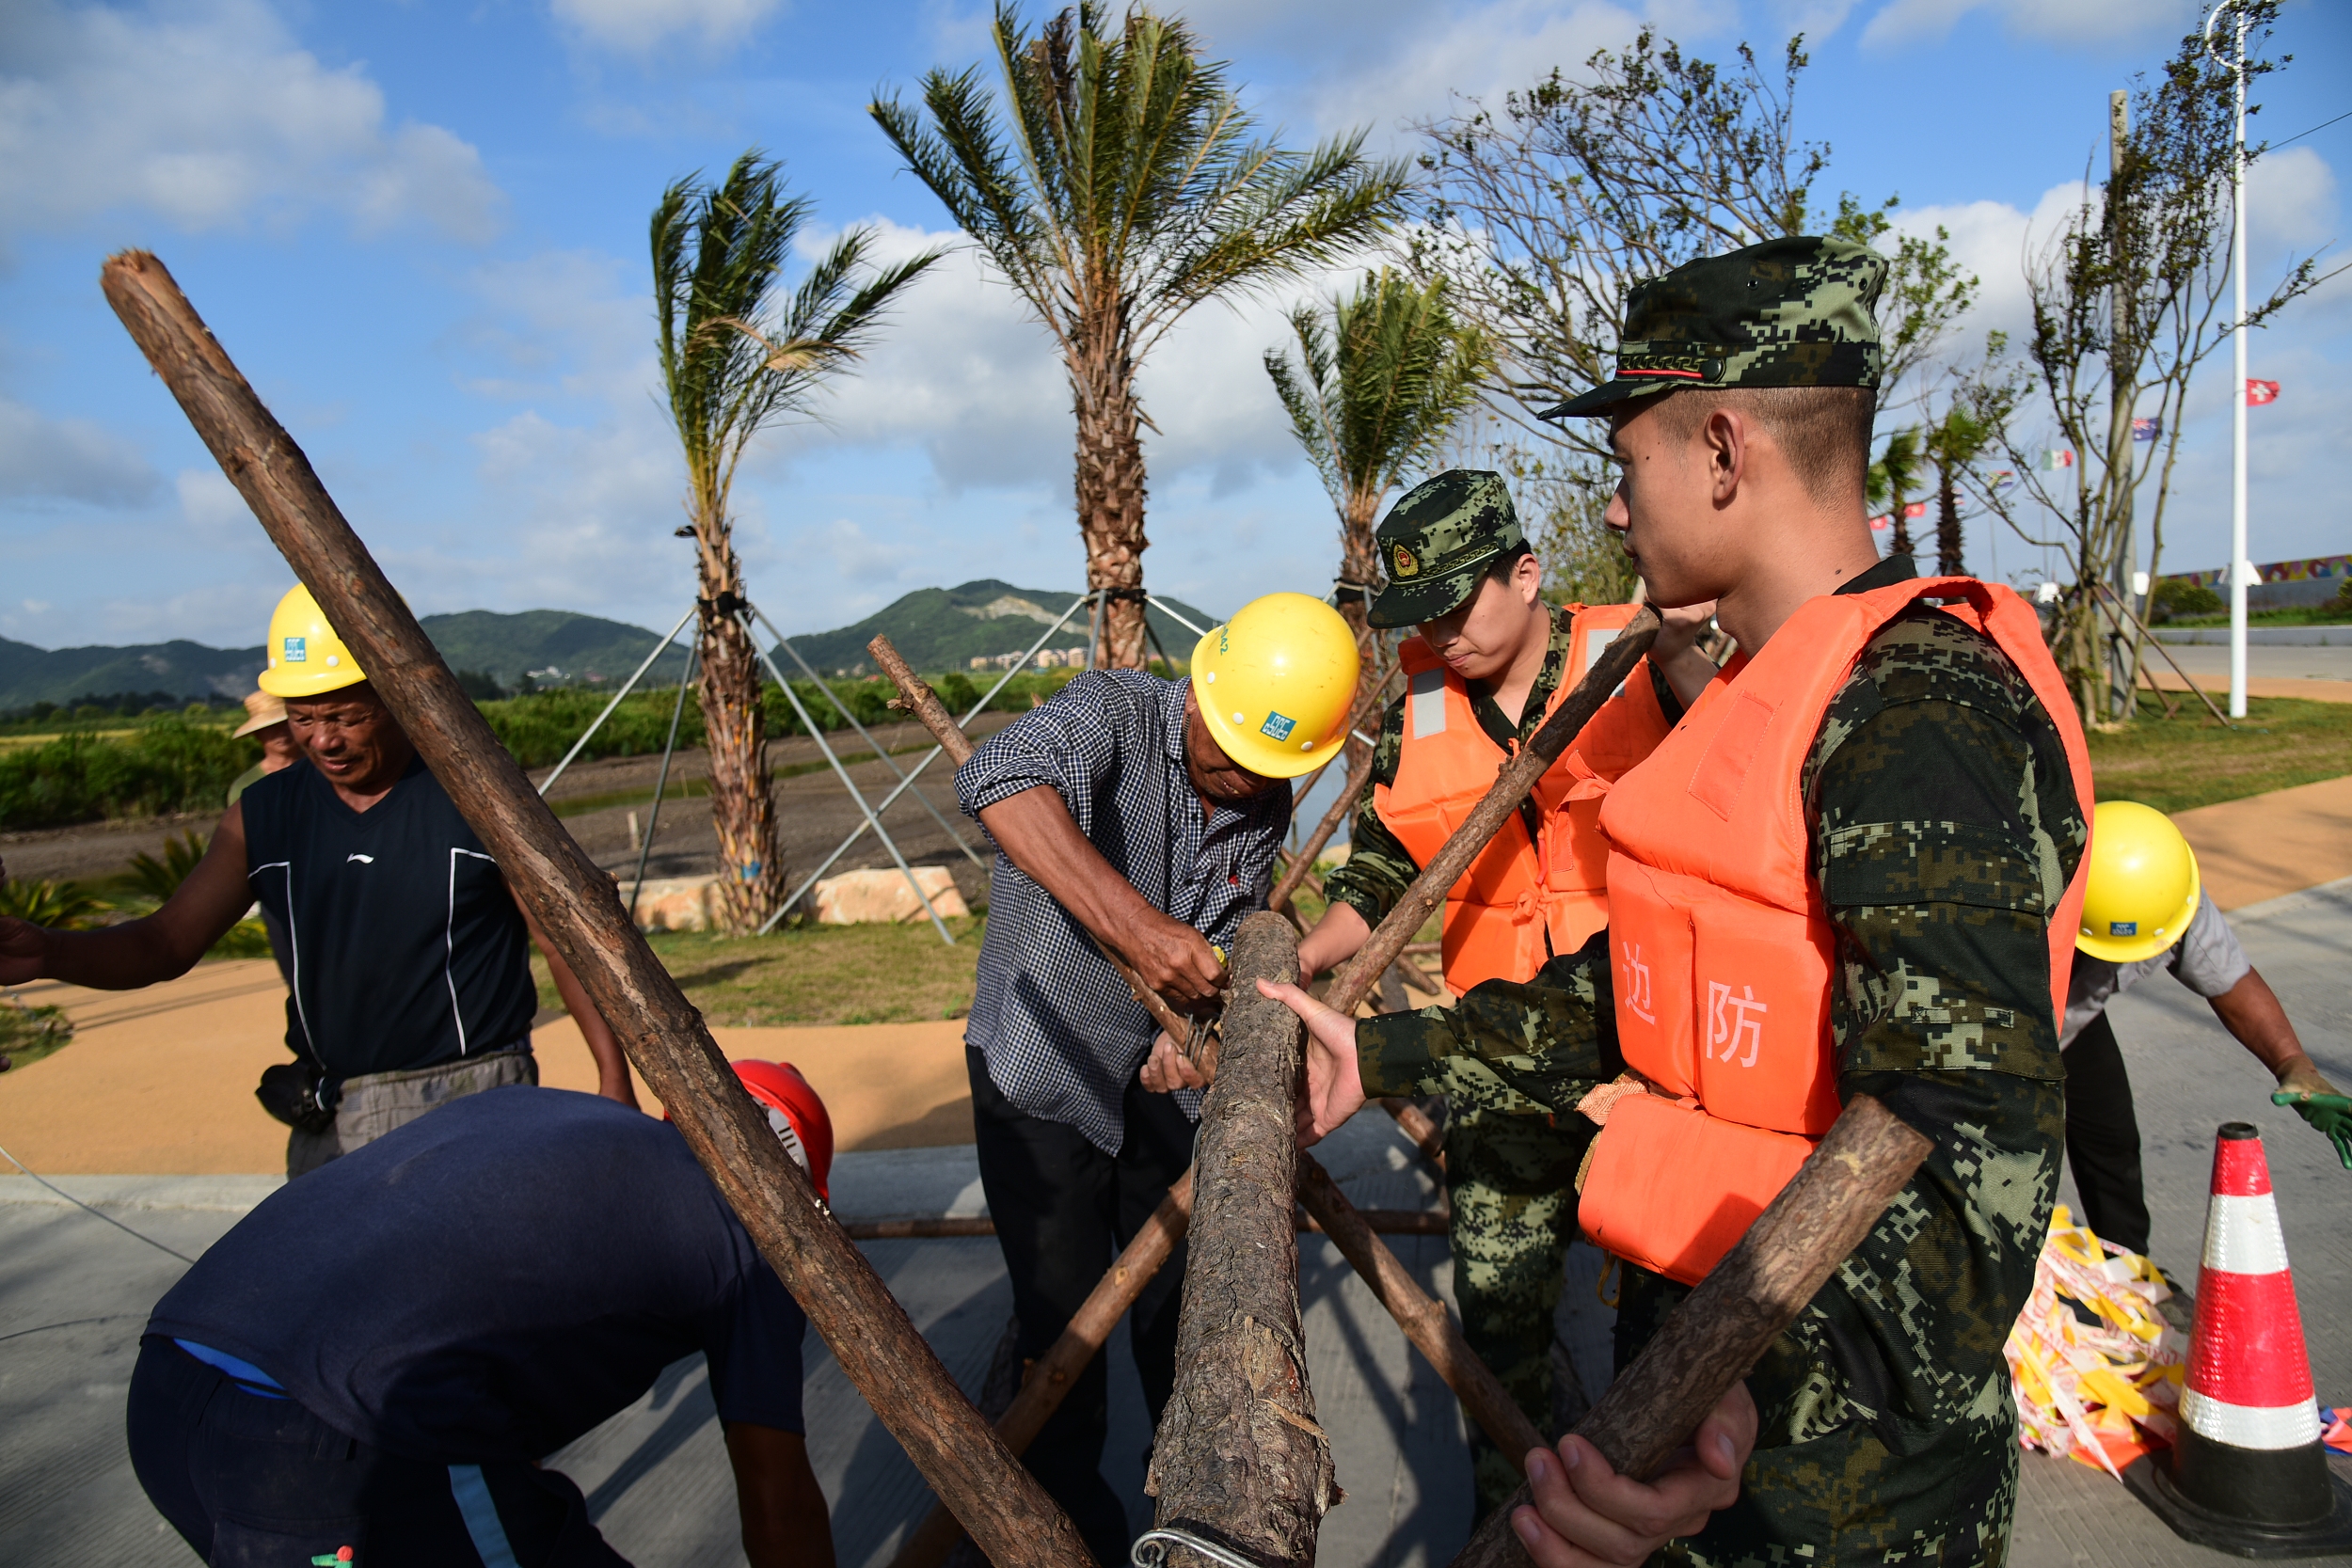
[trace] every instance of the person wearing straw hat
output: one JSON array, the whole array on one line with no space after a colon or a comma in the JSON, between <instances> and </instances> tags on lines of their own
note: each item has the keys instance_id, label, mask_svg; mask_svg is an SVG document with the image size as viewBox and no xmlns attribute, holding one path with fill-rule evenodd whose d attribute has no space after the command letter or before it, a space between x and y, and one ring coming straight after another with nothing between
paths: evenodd
<instances>
[{"instance_id":1,"label":"person wearing straw hat","mask_svg":"<svg viewBox=\"0 0 2352 1568\"><path fill-rule=\"evenodd\" d=\"M253 736L264 749L262 758L232 781L226 793L225 805L235 806L246 788L267 775L292 766L301 759L300 748L293 738L283 700L273 693L258 689L243 699L249 717L232 732L232 739ZM273 956L291 992L294 982L291 949L287 930L277 913L256 902Z\"/></svg>"},{"instance_id":2,"label":"person wearing straw hat","mask_svg":"<svg viewBox=\"0 0 2352 1568\"><path fill-rule=\"evenodd\" d=\"M2325 1077L2304 1049L2275 992L2252 964L2201 881L2193 849L2168 816L2137 801L2106 800L2095 809L2086 895L2060 1039L2065 1069L2065 1147L2088 1226L2102 1239L2145 1256L2152 1224L2144 1195L2139 1136L2126 1064L2106 1009L2116 995L2161 971L2206 1000L2224 1026L2277 1080L2273 1102L2289 1106L2331 1141L2344 1167L2352 1170L2352 1102Z\"/></svg>"},{"instance_id":3,"label":"person wearing straw hat","mask_svg":"<svg viewBox=\"0 0 2352 1568\"><path fill-rule=\"evenodd\" d=\"M183 975L257 902L283 927L289 982L287 1044L297 1059L266 1069L257 1098L289 1127L288 1176L300 1176L459 1096L538 1078L530 1037L538 1000L529 958L535 940L598 1068L599 1093L633 1107L635 1091L620 1047L563 958L532 925L493 860L426 767L306 587L294 587L272 614L263 691L280 700L302 760L250 783L223 815L202 860L155 914L102 930L67 933L0 917L0 984L47 977L110 990L136 989Z\"/></svg>"}]
</instances>

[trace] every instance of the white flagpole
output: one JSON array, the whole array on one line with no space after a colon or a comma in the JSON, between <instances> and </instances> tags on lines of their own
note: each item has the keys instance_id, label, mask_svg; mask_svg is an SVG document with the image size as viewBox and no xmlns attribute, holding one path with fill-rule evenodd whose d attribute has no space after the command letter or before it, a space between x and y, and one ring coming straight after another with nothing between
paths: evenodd
<instances>
[{"instance_id":1,"label":"white flagpole","mask_svg":"<svg viewBox=\"0 0 2352 1568\"><path fill-rule=\"evenodd\" d=\"M2246 330L2247 213L2245 188L2245 18L2234 0L2222 0L2208 16L2205 31L2210 53L2213 26L2224 11L2236 11L2236 53L2232 64L2235 87L2235 128L2233 166L2234 302L2233 342L2234 381L2233 399L2233 526L2230 574L2230 716L2243 719L2248 713L2248 591L2253 573L2249 557L2248 441L2248 347Z\"/></svg>"}]
</instances>

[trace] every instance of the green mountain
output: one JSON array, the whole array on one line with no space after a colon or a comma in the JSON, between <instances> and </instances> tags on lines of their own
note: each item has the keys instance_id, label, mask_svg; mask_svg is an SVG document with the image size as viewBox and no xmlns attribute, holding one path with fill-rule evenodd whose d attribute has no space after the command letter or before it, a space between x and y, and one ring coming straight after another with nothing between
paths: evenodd
<instances>
[{"instance_id":1,"label":"green mountain","mask_svg":"<svg viewBox=\"0 0 2352 1568\"><path fill-rule=\"evenodd\" d=\"M903 656L918 670L933 672L967 669L972 659L1023 652L1079 596L1070 593L1020 588L997 579L981 579L948 589L922 589L905 595L857 624L832 631L795 636L791 641L810 664L823 673L871 673L866 644L878 633L887 633ZM1148 608L1148 621L1164 652L1177 660L1188 659L1196 638L1156 603ZM1054 649L1085 648L1089 641L1089 613L1083 610L1045 644ZM1205 630L1217 619L1183 602L1169 600L1176 611Z\"/></svg>"},{"instance_id":2,"label":"green mountain","mask_svg":"<svg viewBox=\"0 0 2352 1568\"><path fill-rule=\"evenodd\" d=\"M972 659L1022 652L1072 603L1076 595L983 579L949 589L919 589L851 626L792 638L804 658L821 673L871 673L866 644L878 632L886 633L916 668L931 673L967 669ZM486 672L501 686L514 690L529 672L543 685L581 684L612 687L628 676L652 650L659 633L623 623L565 610L535 610L513 614L480 610L424 616L421 624L453 670ZM64 705L96 694L161 692L189 699L243 697L264 664L262 648L222 650L184 641L128 647L89 647L50 650L0 638L0 712L45 701ZM1162 649L1178 660L1188 658L1196 638L1155 603L1147 617ZM1088 616L1082 610L1046 646L1057 649L1084 648L1089 641ZM675 681L685 657L682 642L666 652L646 678ZM1178 612L1205 629L1214 618L1180 601L1170 601Z\"/></svg>"}]
</instances>

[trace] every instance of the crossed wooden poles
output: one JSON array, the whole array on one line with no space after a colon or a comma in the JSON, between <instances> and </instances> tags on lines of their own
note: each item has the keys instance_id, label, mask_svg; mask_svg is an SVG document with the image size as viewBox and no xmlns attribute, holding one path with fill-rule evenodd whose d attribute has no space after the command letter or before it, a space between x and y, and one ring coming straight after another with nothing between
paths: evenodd
<instances>
[{"instance_id":1,"label":"crossed wooden poles","mask_svg":"<svg viewBox=\"0 0 2352 1568\"><path fill-rule=\"evenodd\" d=\"M155 256L129 250L107 261L100 281L110 304L251 510L356 655L383 699L529 910L574 971L707 1172L884 1426L996 1568L1089 1568L1092 1560L1073 1527L971 1403L778 1142L691 1005L623 911L614 886L573 841L489 729L286 433L270 415ZM1311 1159L1289 1149L1301 1031L1287 1010L1256 997L1252 979L1295 973L1295 935L1267 916L1236 947L1235 991L1248 996L1227 1027L1230 1057L1204 1110L1200 1259L1223 1257L1276 1213L1290 1272L1223 1303L1188 1286L1181 1333L1195 1349L1155 1462L1165 1535L1156 1543L1210 1561L1229 1547L1190 1545L1189 1525L1252 1548L1248 1561L1311 1564L1314 1523L1337 1494L1294 1339L1283 1338L1281 1298L1296 1326L1294 1200L1316 1216L1507 1453L1524 1454L1536 1436L1452 1327ZM1859 1096L1798 1176L1579 1427L1620 1470L1653 1470L1806 1303L1925 1155L1928 1142ZM1332 1005L1352 1009L1594 707L1569 721L1589 690L1612 691L1655 631L1654 618L1628 629L1518 759L1333 988ZM1195 1180L1183 1180L1074 1319L1106 1335L1126 1279L1156 1269L1189 1219ZM1479 1566L1526 1561L1503 1512L1486 1521L1457 1561ZM1069 1361L1057 1344L1025 1386L1059 1391L1092 1353ZM1264 1391L1280 1425L1309 1446L1275 1449L1244 1388ZM1004 1429L1025 1445L1051 1405L1016 1429L1017 1399ZM1246 1332L1260 1309L1272 1313L1274 1342Z\"/></svg>"}]
</instances>

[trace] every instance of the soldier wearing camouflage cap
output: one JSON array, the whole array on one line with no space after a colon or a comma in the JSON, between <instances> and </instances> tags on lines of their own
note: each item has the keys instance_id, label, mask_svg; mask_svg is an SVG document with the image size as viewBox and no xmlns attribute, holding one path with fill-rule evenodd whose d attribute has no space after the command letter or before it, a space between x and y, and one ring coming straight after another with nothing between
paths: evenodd
<instances>
[{"instance_id":1,"label":"soldier wearing camouflage cap","mask_svg":"<svg viewBox=\"0 0 2352 1568\"><path fill-rule=\"evenodd\" d=\"M1375 536L1388 583L1369 610L1375 627L1419 626L1400 649L1408 692L1388 710L1375 752L1374 785L1352 830L1350 859L1327 882L1329 911L1301 944L1301 969L1311 974L1349 959L1492 783L1498 768L1575 686L1588 658L1632 617L1632 605L1551 607L1541 595L1542 575L1500 474L1457 468L1424 481L1396 501ZM1573 1171L1583 1142L1564 1140L1535 1105L1472 1059L1419 1080L1416 1091L1447 1095L1446 1165L1455 1285L1468 1339L1540 1429L1557 1433L1582 1413L1574 1378L1555 1380L1555 1320L1574 1224ZM1443 982L1453 994L1531 981L1555 954L1572 954L1605 926L1604 853L1593 826L1598 798L1570 799L1581 769L1610 778L1645 754L1716 672L1692 646L1704 612L1678 625L1547 776L1517 821L1506 825L1450 896L1443 915ZM1471 1459L1482 1513L1500 1505L1518 1485L1518 1465L1473 1429ZM1570 1310L1606 1320L1608 1310L1583 1291ZM1578 1339L1607 1338L1605 1321L1579 1327Z\"/></svg>"},{"instance_id":2,"label":"soldier wearing camouflage cap","mask_svg":"<svg viewBox=\"0 0 2352 1568\"><path fill-rule=\"evenodd\" d=\"M2063 1122L2058 1024L2082 895L2090 784L2080 728L2031 610L2007 589L1963 577L1918 579L1907 557L1876 558L1863 499L1881 364L1872 316L1885 264L1863 245L1791 237L1690 263L1633 292L1614 377L1552 412L1606 419L1621 482L1607 515L1660 605L1708 602L1740 650L1670 737L1609 788L1599 820L1611 847L1606 939L1508 998L1470 998L1444 1019L1350 1021L1287 993L1316 1033L1307 1075L1316 1128L1336 1124L1358 1094L1395 1092L1444 1057L1470 1055L1589 1145L1578 1177L1580 1227L1625 1262L1617 1345L1621 1363L1637 1353L1857 1093L1874 1096L1934 1144L1920 1170L1806 1310L1693 1435L1690 1458L1645 1485L1618 1476L1580 1438L1528 1457L1535 1505L1515 1522L1537 1564L1566 1562L1573 1547L1622 1561L1649 1550L1692 1564L2000 1563L2014 1513L2018 1432L2001 1347L2028 1291L2055 1198ZM1598 1096L1584 1087L1622 1059L1629 1075Z\"/></svg>"}]
</instances>

